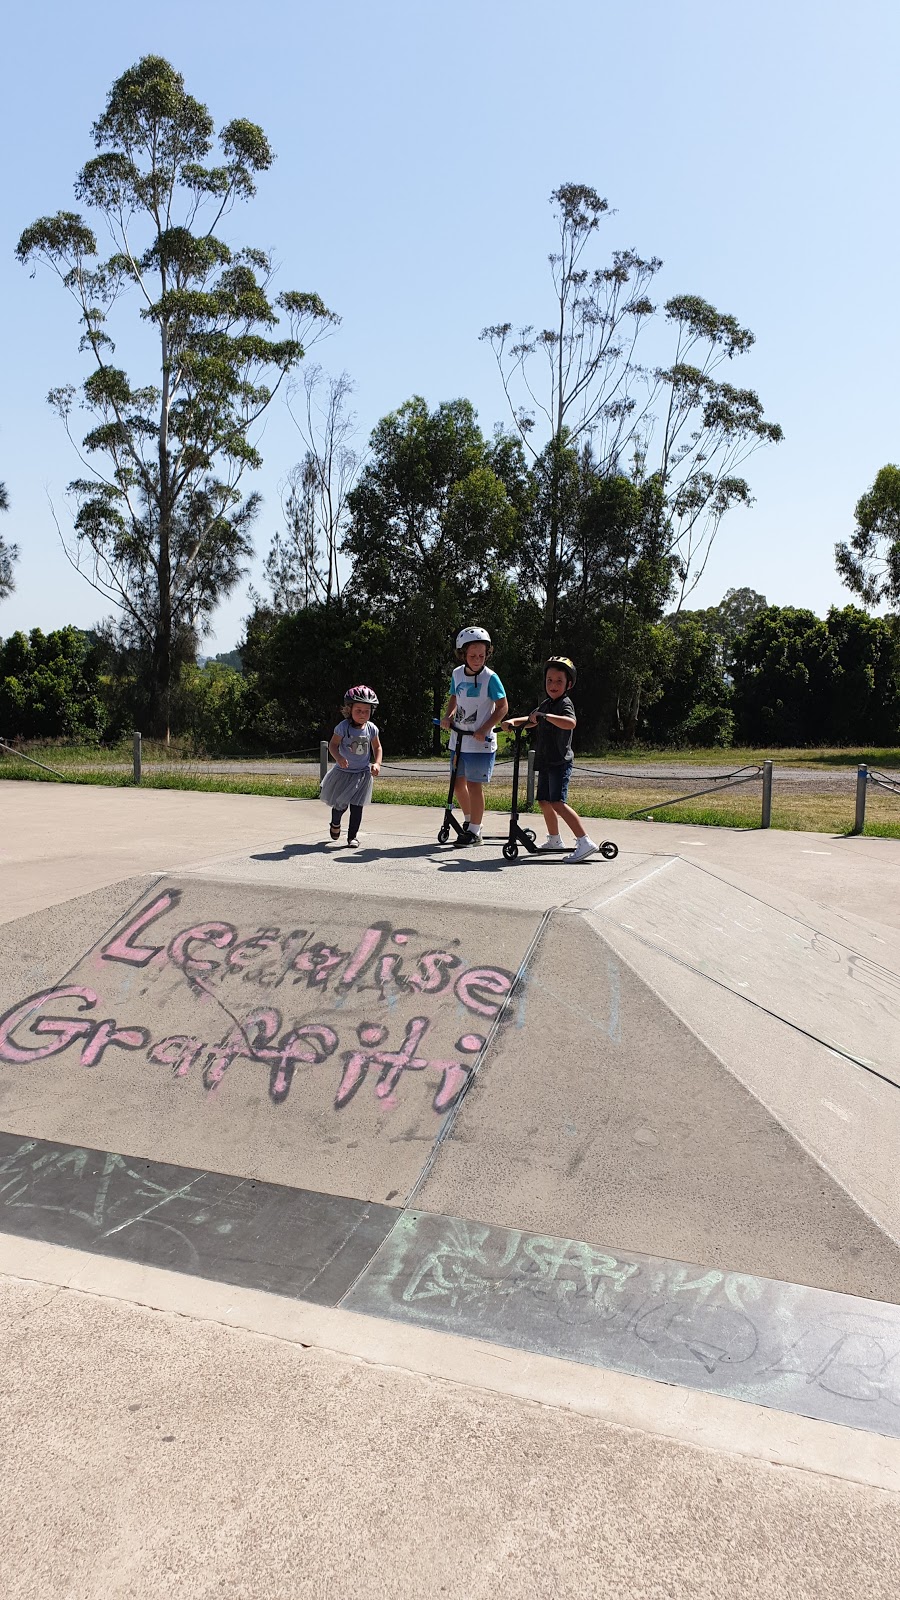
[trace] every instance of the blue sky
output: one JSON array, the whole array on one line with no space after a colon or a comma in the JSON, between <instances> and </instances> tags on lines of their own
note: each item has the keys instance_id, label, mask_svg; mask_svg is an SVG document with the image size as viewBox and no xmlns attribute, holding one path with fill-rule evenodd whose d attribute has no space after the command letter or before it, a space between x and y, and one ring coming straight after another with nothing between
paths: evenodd
<instances>
[{"instance_id":1,"label":"blue sky","mask_svg":"<svg viewBox=\"0 0 900 1600\"><path fill-rule=\"evenodd\" d=\"M32 278L12 257L19 231L38 215L73 206L72 180L92 150L88 132L114 78L145 52L167 55L220 124L241 115L262 123L279 156L251 205L230 216L229 239L273 248L281 264L280 285L316 289L344 320L315 358L355 377L361 443L377 418L416 392L432 404L464 394L475 403L485 430L504 417L503 393L480 329L493 321L546 321L551 190L566 180L593 184L617 211L600 235L603 250L625 245L664 258L659 293L697 292L754 329L756 349L725 376L755 387L786 442L753 458L747 468L757 503L726 520L694 603L714 603L729 586L752 585L777 603L825 608L848 599L834 572L833 543L851 531L854 503L883 463L900 459L897 156L900 7L887 1L781 0L740 7L713 0L654 0L636 5L535 0L333 1L329 7L199 0L144 9L53 2L7 16L0 132L5 153L0 268L4 361L0 397L0 472L13 504L2 531L21 545L16 594L0 606L0 632L96 621L104 605L66 565L49 512L77 467L44 398L51 385L83 376L73 308L49 274ZM257 566L279 521L279 485L302 445L280 404L265 425ZM206 651L233 647L248 608L245 587L220 608Z\"/></svg>"}]
</instances>

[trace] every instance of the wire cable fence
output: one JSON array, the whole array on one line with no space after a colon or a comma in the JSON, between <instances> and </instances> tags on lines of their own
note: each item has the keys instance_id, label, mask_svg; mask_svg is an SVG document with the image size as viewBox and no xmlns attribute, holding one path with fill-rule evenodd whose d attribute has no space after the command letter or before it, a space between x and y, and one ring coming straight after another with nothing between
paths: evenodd
<instances>
[{"instance_id":1,"label":"wire cable fence","mask_svg":"<svg viewBox=\"0 0 900 1600\"><path fill-rule=\"evenodd\" d=\"M60 779L66 781L65 775L41 762L16 749L0 739L0 749L18 760L23 760Z\"/></svg>"},{"instance_id":2,"label":"wire cable fence","mask_svg":"<svg viewBox=\"0 0 900 1600\"><path fill-rule=\"evenodd\" d=\"M771 761L760 765L747 766L737 769L733 773L720 775L712 784L679 796L637 808L628 814L630 819L637 819L663 809L747 783L753 783L761 779L763 784L761 820L760 826L764 828L770 826L772 777L773 767ZM682 782L678 778L663 779L655 781Z\"/></svg>"},{"instance_id":3,"label":"wire cable fence","mask_svg":"<svg viewBox=\"0 0 900 1600\"><path fill-rule=\"evenodd\" d=\"M186 758L171 762L155 762L145 769L142 752L142 735L136 731L133 737L132 779L136 786L141 784L145 770L156 776L171 774L184 777L236 776L242 778L271 779L280 775L273 768L272 763L318 756L319 778L327 773L330 753L327 741L320 741L319 747L258 758L269 763L266 767L254 767L243 761L231 765L226 758L215 761ZM772 762L746 767L725 774L711 775L714 781L700 789L640 807L627 814L631 820L740 784L763 780L762 828L770 825L771 805ZM64 783L80 770L74 763L68 775L0 739L0 750L16 760L24 761ZM438 777L436 770L393 763L381 763L380 771L400 774L405 781L412 783ZM635 775L617 770L575 765L571 776L632 781ZM530 752L527 765L525 810L533 807L535 789L534 752ZM676 775L663 774L652 779L652 783L679 784L684 780ZM514 766L511 757L495 762L494 773ZM108 763L108 771L128 771L127 763ZM285 782L291 781L291 774L283 774Z\"/></svg>"},{"instance_id":4,"label":"wire cable fence","mask_svg":"<svg viewBox=\"0 0 900 1600\"><path fill-rule=\"evenodd\" d=\"M183 778L228 788L246 779L274 785L306 784L323 779L331 759L327 740L315 746L262 754L252 758L187 756L161 760L159 745L154 741L151 759L143 764L141 734L134 733L132 763L119 758L119 752L105 752L114 759L90 759L90 751L60 747L59 765L53 763L53 749L40 751L51 758L44 761L0 736L0 763L22 763L61 783L89 779L103 782L103 773L118 774L118 780L138 784L145 778L156 786L166 786L165 780ZM683 787L685 776L671 771L654 773L652 761L624 769L574 761L571 779L589 794L608 787L613 814L631 820L650 819L660 812L747 785L762 784L758 827L771 827L774 763L767 759L715 774L700 766L687 777L700 785L674 795L667 791ZM781 825L862 834L867 826L867 797L883 796L884 808L881 813L869 803L869 826L894 832L899 824L893 803L900 798L900 771L881 771L860 762L856 774L855 824L850 829L840 815L853 780L852 769L838 787L830 771L821 792L831 812L814 812L810 820L783 821ZM447 749L438 756L380 763L381 780L404 789L423 789L422 804L445 783ZM536 791L534 751L522 763L526 811L533 810ZM738 812L723 812L723 825L752 826L752 809L740 807ZM784 804L797 809L797 774L788 771L779 787L789 795ZM495 762L494 775L507 785L514 763L506 754ZM703 814L703 821L715 821L715 811ZM826 799L831 794L847 796L845 801ZM284 770L292 762L304 770Z\"/></svg>"}]
</instances>

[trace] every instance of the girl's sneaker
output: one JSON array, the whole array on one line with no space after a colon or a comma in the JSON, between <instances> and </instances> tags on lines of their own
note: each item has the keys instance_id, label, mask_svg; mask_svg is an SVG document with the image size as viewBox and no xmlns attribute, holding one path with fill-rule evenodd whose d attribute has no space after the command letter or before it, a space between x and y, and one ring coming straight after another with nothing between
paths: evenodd
<instances>
[{"instance_id":1,"label":"girl's sneaker","mask_svg":"<svg viewBox=\"0 0 900 1600\"><path fill-rule=\"evenodd\" d=\"M586 860L589 856L598 851L598 845L585 835L578 839L575 848L565 859L565 864L576 864Z\"/></svg>"},{"instance_id":2,"label":"girl's sneaker","mask_svg":"<svg viewBox=\"0 0 900 1600\"><path fill-rule=\"evenodd\" d=\"M355 837L348 837L347 842L347 846L351 848L359 848L360 844L360 841L358 837L354 836Z\"/></svg>"},{"instance_id":3,"label":"girl's sneaker","mask_svg":"<svg viewBox=\"0 0 900 1600\"><path fill-rule=\"evenodd\" d=\"M548 852L559 851L563 849L562 837L558 835L549 835L545 841L538 847L540 852Z\"/></svg>"}]
</instances>

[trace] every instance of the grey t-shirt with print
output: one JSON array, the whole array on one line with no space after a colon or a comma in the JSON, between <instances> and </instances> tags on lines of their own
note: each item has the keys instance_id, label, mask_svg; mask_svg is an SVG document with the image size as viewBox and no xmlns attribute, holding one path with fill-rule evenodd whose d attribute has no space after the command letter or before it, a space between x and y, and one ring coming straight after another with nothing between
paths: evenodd
<instances>
[{"instance_id":1,"label":"grey t-shirt with print","mask_svg":"<svg viewBox=\"0 0 900 1600\"><path fill-rule=\"evenodd\" d=\"M356 771L365 769L370 764L372 743L379 737L379 729L371 720L360 726L348 719L344 719L335 727L334 734L340 738L339 754L347 760L349 769Z\"/></svg>"}]
</instances>

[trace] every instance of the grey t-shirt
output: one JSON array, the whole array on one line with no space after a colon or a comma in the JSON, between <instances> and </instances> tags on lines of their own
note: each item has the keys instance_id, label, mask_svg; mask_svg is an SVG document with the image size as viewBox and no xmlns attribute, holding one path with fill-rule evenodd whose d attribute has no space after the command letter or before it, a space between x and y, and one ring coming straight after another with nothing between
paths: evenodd
<instances>
[{"instance_id":1,"label":"grey t-shirt","mask_svg":"<svg viewBox=\"0 0 900 1600\"><path fill-rule=\"evenodd\" d=\"M368 721L360 727L348 719L343 719L333 731L340 739L339 752L347 761L351 771L363 770L371 763L371 743L379 736L379 730L373 722Z\"/></svg>"}]
</instances>

